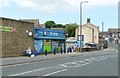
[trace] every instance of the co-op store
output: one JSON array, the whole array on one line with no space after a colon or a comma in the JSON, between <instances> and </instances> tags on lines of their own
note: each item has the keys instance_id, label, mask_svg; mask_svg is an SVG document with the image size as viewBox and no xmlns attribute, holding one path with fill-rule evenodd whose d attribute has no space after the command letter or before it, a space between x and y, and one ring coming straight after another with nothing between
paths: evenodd
<instances>
[{"instance_id":1,"label":"co-op store","mask_svg":"<svg viewBox=\"0 0 120 78\"><path fill-rule=\"evenodd\" d=\"M54 49L56 49L56 52L60 52L62 49L62 52L65 52L66 51L65 47L66 49L65 42L66 41L65 32L62 30L58 30L43 28L34 28L34 47L37 52L41 54L43 54L45 51L46 49L48 53L50 53L54 52Z\"/></svg>"}]
</instances>

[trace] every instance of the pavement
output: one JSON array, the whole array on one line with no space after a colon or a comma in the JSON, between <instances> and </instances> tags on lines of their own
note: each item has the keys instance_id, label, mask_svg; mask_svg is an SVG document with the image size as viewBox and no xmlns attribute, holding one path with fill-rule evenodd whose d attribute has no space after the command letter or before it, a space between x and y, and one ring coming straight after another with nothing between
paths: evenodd
<instances>
[{"instance_id":1,"label":"pavement","mask_svg":"<svg viewBox=\"0 0 120 78\"><path fill-rule=\"evenodd\" d=\"M64 54L58 53L56 55L52 54L48 54L47 56L43 55L39 55L34 57L23 56L17 57L13 57L1 58L2 60L2 66L12 65L17 64L27 63L31 62L35 62L47 60L57 59L62 58L69 57L70 55L70 57L74 56L78 54L81 54L77 52L73 52L75 53L64 53L66 54L62 53Z\"/></svg>"},{"instance_id":2,"label":"pavement","mask_svg":"<svg viewBox=\"0 0 120 78\"><path fill-rule=\"evenodd\" d=\"M4 66L18 64L26 63L35 62L42 61L56 59L69 57L73 57L77 55L81 55L86 53L97 52L101 52L101 50L97 51L86 52L80 53L79 52L67 53L63 54L65 53L61 54L62 53L56 53L56 55L52 54L48 54L47 56L43 55L39 55L34 57L23 56L17 57L13 57L1 58L2 60L2 64L0 65ZM104 50L108 50L110 49L106 49ZM112 50L111 48L110 50Z\"/></svg>"},{"instance_id":3,"label":"pavement","mask_svg":"<svg viewBox=\"0 0 120 78\"><path fill-rule=\"evenodd\" d=\"M38 76L33 78L39 78L47 76L56 76L54 78L57 76L63 76L62 78L66 77L64 76L118 76L118 52L115 51L111 49L105 49L103 50L95 51L80 53L62 54L58 54L54 55L52 54L48 54L48 56L42 55L40 55L36 57L25 57L27 58L19 57L15 57L13 61L18 61L23 60L31 63L23 63L19 64L11 65L2 66L2 76L5 76L5 78L14 78L21 76L20 78L26 77L27 76L31 76L27 78L31 78L33 76ZM11 62L11 61L13 58L9 59L5 62L5 59L3 62L6 63ZM14 75L15 77L13 77ZM71 77L73 78L75 77ZM108 78L110 77L106 77ZM42 60L44 61L41 61ZM33 61L35 62L32 62Z\"/></svg>"}]
</instances>

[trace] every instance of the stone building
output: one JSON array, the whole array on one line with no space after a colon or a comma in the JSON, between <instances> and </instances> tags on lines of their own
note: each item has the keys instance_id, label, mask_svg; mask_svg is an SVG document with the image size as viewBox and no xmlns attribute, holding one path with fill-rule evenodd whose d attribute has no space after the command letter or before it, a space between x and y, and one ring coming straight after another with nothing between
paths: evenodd
<instances>
[{"instance_id":1,"label":"stone building","mask_svg":"<svg viewBox=\"0 0 120 78\"><path fill-rule=\"evenodd\" d=\"M90 22L90 18L88 18L87 21L87 23L82 26L82 34L84 37L84 41L83 39L84 43L84 44L88 42L98 43L97 44L99 43L99 28L100 27L96 26ZM80 35L80 25L77 29L76 27L76 31L75 36L78 41L78 35Z\"/></svg>"},{"instance_id":2,"label":"stone building","mask_svg":"<svg viewBox=\"0 0 120 78\"><path fill-rule=\"evenodd\" d=\"M120 28L109 28L108 30L109 36L109 40L115 42L116 43L120 43Z\"/></svg>"},{"instance_id":3,"label":"stone building","mask_svg":"<svg viewBox=\"0 0 120 78\"><path fill-rule=\"evenodd\" d=\"M19 56L24 55L24 52L26 48L31 47L31 49L34 49L34 44L33 35L32 35L34 31L34 23L27 22L19 20L12 19L8 18L0 17L1 22L2 21L0 25L0 31L2 34L2 40L1 38L2 42L2 53L1 51L2 55L0 56L4 57L15 56Z\"/></svg>"},{"instance_id":4,"label":"stone building","mask_svg":"<svg viewBox=\"0 0 120 78\"><path fill-rule=\"evenodd\" d=\"M101 38L104 37L102 38L109 37L109 33L106 31L104 32L99 32L99 37Z\"/></svg>"},{"instance_id":5,"label":"stone building","mask_svg":"<svg viewBox=\"0 0 120 78\"><path fill-rule=\"evenodd\" d=\"M40 24L39 19L21 19L19 20L24 21L34 23L34 27L43 28L45 28L45 24Z\"/></svg>"}]
</instances>

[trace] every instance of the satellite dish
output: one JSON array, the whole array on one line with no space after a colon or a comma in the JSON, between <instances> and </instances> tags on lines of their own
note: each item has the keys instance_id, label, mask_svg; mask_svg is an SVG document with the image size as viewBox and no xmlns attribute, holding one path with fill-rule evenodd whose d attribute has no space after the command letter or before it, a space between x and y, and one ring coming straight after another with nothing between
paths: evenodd
<instances>
[{"instance_id":1,"label":"satellite dish","mask_svg":"<svg viewBox=\"0 0 120 78\"><path fill-rule=\"evenodd\" d=\"M28 35L31 36L32 36L32 32L29 32Z\"/></svg>"},{"instance_id":2,"label":"satellite dish","mask_svg":"<svg viewBox=\"0 0 120 78\"><path fill-rule=\"evenodd\" d=\"M29 31L27 29L26 33L28 34Z\"/></svg>"}]
</instances>

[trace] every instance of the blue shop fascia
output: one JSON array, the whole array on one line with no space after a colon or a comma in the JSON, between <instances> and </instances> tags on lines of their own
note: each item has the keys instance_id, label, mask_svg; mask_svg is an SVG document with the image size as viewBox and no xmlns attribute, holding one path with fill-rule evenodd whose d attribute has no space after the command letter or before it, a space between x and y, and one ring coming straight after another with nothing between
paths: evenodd
<instances>
[{"instance_id":1,"label":"blue shop fascia","mask_svg":"<svg viewBox=\"0 0 120 78\"><path fill-rule=\"evenodd\" d=\"M54 52L54 49L57 49L55 51L58 52L62 52L60 51L65 52L66 50L66 39L65 32L62 30L58 30L43 28L39 28L35 27L34 30L34 45L35 51L36 51L40 54L44 54L44 53L46 49L48 53L53 53Z\"/></svg>"}]
</instances>

